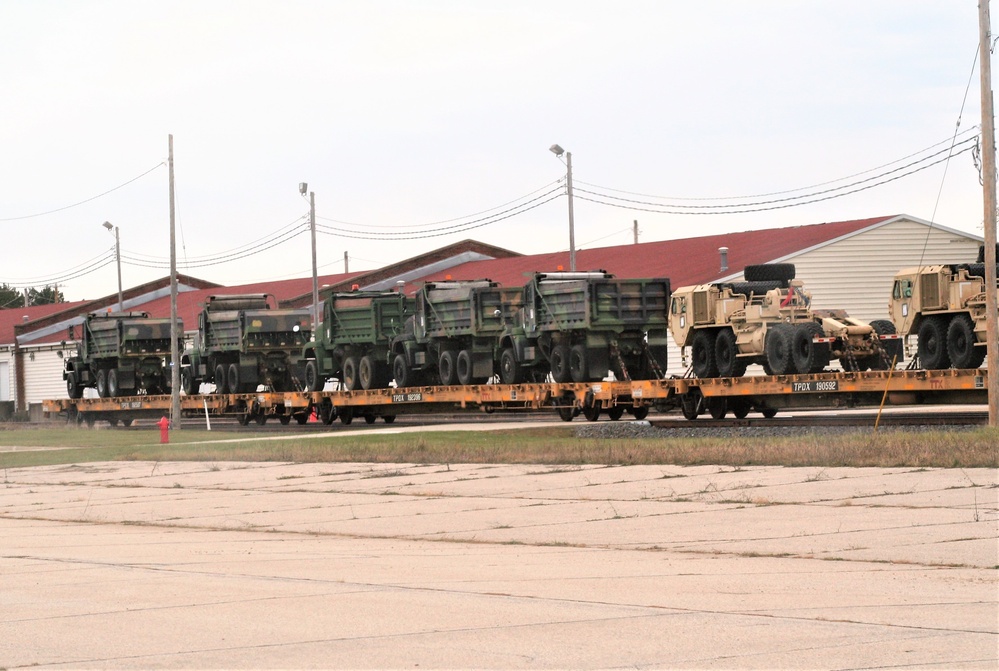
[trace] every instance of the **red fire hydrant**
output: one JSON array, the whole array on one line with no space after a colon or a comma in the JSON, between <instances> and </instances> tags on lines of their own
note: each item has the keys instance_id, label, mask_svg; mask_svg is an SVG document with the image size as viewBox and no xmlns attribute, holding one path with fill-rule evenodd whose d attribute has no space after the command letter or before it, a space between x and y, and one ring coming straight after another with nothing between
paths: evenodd
<instances>
[{"instance_id":1,"label":"red fire hydrant","mask_svg":"<svg viewBox=\"0 0 999 671\"><path fill-rule=\"evenodd\" d=\"M165 415L157 423L157 425L160 429L160 443L165 444L169 443L169 433L170 421Z\"/></svg>"}]
</instances>

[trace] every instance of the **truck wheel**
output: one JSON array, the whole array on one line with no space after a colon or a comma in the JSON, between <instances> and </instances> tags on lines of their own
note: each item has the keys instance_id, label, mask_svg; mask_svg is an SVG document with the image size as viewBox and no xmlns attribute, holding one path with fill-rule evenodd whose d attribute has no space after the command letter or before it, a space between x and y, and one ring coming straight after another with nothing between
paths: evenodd
<instances>
[{"instance_id":1,"label":"truck wheel","mask_svg":"<svg viewBox=\"0 0 999 671\"><path fill-rule=\"evenodd\" d=\"M574 382L585 382L589 380L588 361L586 348L584 344L576 344L570 349L569 364L570 374Z\"/></svg>"},{"instance_id":2,"label":"truck wheel","mask_svg":"<svg viewBox=\"0 0 999 671\"><path fill-rule=\"evenodd\" d=\"M738 350L735 333L730 329L724 329L717 335L715 343L715 359L719 377L740 377L745 374L747 365L745 359L738 358Z\"/></svg>"},{"instance_id":3,"label":"truck wheel","mask_svg":"<svg viewBox=\"0 0 999 671\"><path fill-rule=\"evenodd\" d=\"M560 344L554 346L551 351L550 357L551 363L551 370L554 381L558 383L565 383L571 381L572 377L569 364L570 356L570 350L568 346Z\"/></svg>"},{"instance_id":4,"label":"truck wheel","mask_svg":"<svg viewBox=\"0 0 999 671\"><path fill-rule=\"evenodd\" d=\"M986 352L984 347L977 347L975 344L977 340L974 329L974 324L970 316L966 314L961 314L954 317L948 328L947 335L947 348L950 359L955 368L962 369L974 369L979 367L983 362Z\"/></svg>"},{"instance_id":5,"label":"truck wheel","mask_svg":"<svg viewBox=\"0 0 999 671\"><path fill-rule=\"evenodd\" d=\"M404 388L414 386L414 375L407 362L404 354L397 354L393 361L393 376L398 388Z\"/></svg>"},{"instance_id":6,"label":"truck wheel","mask_svg":"<svg viewBox=\"0 0 999 671\"><path fill-rule=\"evenodd\" d=\"M366 390L380 388L378 377L377 365L374 359L369 355L365 355L360 358L358 366L358 378L361 388Z\"/></svg>"},{"instance_id":7,"label":"truck wheel","mask_svg":"<svg viewBox=\"0 0 999 671\"><path fill-rule=\"evenodd\" d=\"M881 340L879 336L894 335L897 333L894 323L889 320L874 320L869 323L879 338L880 345L885 354L887 367L891 367L893 359L896 364L903 362L904 358L904 349L902 339Z\"/></svg>"},{"instance_id":8,"label":"truck wheel","mask_svg":"<svg viewBox=\"0 0 999 671\"><path fill-rule=\"evenodd\" d=\"M218 364L214 370L214 383L216 387L216 393L221 394L225 394L227 391L227 386L226 382L227 376L224 364Z\"/></svg>"},{"instance_id":9,"label":"truck wheel","mask_svg":"<svg viewBox=\"0 0 999 671\"><path fill-rule=\"evenodd\" d=\"M784 324L776 324L768 329L765 340L765 351L768 364L774 375L794 374L795 370L794 363L792 358L791 329L790 325Z\"/></svg>"},{"instance_id":10,"label":"truck wheel","mask_svg":"<svg viewBox=\"0 0 999 671\"><path fill-rule=\"evenodd\" d=\"M919 328L917 348L918 355L923 368L928 370L945 369L950 367L950 358L948 353L947 342L948 325L946 317L938 316L924 318Z\"/></svg>"},{"instance_id":11,"label":"truck wheel","mask_svg":"<svg viewBox=\"0 0 999 671\"><path fill-rule=\"evenodd\" d=\"M447 386L455 385L457 380L456 369L456 356L454 351L450 350L445 350L441 352L438 363L438 369L441 384Z\"/></svg>"},{"instance_id":12,"label":"truck wheel","mask_svg":"<svg viewBox=\"0 0 999 671\"><path fill-rule=\"evenodd\" d=\"M765 264L749 265L744 268L743 275L747 282L757 282L774 281L787 282L795 278L796 270L794 264L788 263L773 263L771 264Z\"/></svg>"},{"instance_id":13,"label":"truck wheel","mask_svg":"<svg viewBox=\"0 0 999 671\"><path fill-rule=\"evenodd\" d=\"M106 379L108 396L113 398L119 396L121 392L118 381L118 376L117 369L110 369L107 374L107 381Z\"/></svg>"},{"instance_id":14,"label":"truck wheel","mask_svg":"<svg viewBox=\"0 0 999 671\"><path fill-rule=\"evenodd\" d=\"M461 350L457 355L455 364L456 372L456 378L459 384L464 385L470 385L476 382L473 377L473 361L471 352L468 350Z\"/></svg>"},{"instance_id":15,"label":"truck wheel","mask_svg":"<svg viewBox=\"0 0 999 671\"><path fill-rule=\"evenodd\" d=\"M78 399L82 397L83 393L83 389L78 385L76 373L74 372L69 372L66 377L67 393L70 399Z\"/></svg>"},{"instance_id":16,"label":"truck wheel","mask_svg":"<svg viewBox=\"0 0 999 671\"><path fill-rule=\"evenodd\" d=\"M515 350L511 347L507 347L502 351L500 359L500 378L502 383L507 384L518 384L524 381L524 374L516 359Z\"/></svg>"},{"instance_id":17,"label":"truck wheel","mask_svg":"<svg viewBox=\"0 0 999 671\"><path fill-rule=\"evenodd\" d=\"M228 368L227 387L230 393L243 393L242 383L240 379L239 366L235 363L231 363Z\"/></svg>"},{"instance_id":18,"label":"truck wheel","mask_svg":"<svg viewBox=\"0 0 999 671\"><path fill-rule=\"evenodd\" d=\"M718 377L719 373L715 357L715 341L716 335L713 331L699 330L694 336L691 348L692 367L695 377L710 378Z\"/></svg>"},{"instance_id":19,"label":"truck wheel","mask_svg":"<svg viewBox=\"0 0 999 671\"><path fill-rule=\"evenodd\" d=\"M187 395L193 395L195 392L195 386L193 376L193 370L189 367L183 367L181 370L181 390Z\"/></svg>"},{"instance_id":20,"label":"truck wheel","mask_svg":"<svg viewBox=\"0 0 999 671\"><path fill-rule=\"evenodd\" d=\"M305 391L310 392L320 392L325 385L325 380L320 381L320 377L318 371L318 366L316 360L309 359L305 364L304 381Z\"/></svg>"},{"instance_id":21,"label":"truck wheel","mask_svg":"<svg viewBox=\"0 0 999 671\"><path fill-rule=\"evenodd\" d=\"M822 326L815 322L806 322L795 326L792 335L792 359L798 372L803 373L819 373L829 364L831 355L829 345L825 343L814 343L815 336L820 338L825 336Z\"/></svg>"},{"instance_id":22,"label":"truck wheel","mask_svg":"<svg viewBox=\"0 0 999 671\"><path fill-rule=\"evenodd\" d=\"M353 391L358 389L359 385L359 362L357 357L349 356L343 362L342 371L343 369L343 378L342 380L344 388L348 391Z\"/></svg>"},{"instance_id":23,"label":"truck wheel","mask_svg":"<svg viewBox=\"0 0 999 671\"><path fill-rule=\"evenodd\" d=\"M104 398L108 395L106 372L104 369L99 369L96 375L96 386L99 397Z\"/></svg>"}]
</instances>

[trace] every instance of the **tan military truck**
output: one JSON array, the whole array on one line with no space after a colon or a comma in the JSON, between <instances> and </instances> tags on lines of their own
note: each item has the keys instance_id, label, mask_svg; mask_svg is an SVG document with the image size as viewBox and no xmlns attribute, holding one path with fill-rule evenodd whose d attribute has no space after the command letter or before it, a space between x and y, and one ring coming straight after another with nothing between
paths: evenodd
<instances>
[{"instance_id":1,"label":"tan military truck","mask_svg":"<svg viewBox=\"0 0 999 671\"><path fill-rule=\"evenodd\" d=\"M978 263L922 266L900 270L895 276L889 308L891 319L908 348L909 335L917 335L917 355L920 366L925 369L944 369L952 367L962 369L978 368L986 356L985 264L981 262L982 251Z\"/></svg>"},{"instance_id":2,"label":"tan military truck","mask_svg":"<svg viewBox=\"0 0 999 671\"><path fill-rule=\"evenodd\" d=\"M747 266L744 271L746 281L709 284L679 288L673 291L669 319L669 328L676 344L682 348L689 347L693 374L698 377L741 377L749 364L761 364L767 374L819 373L835 358L845 370L887 369L896 357L901 362L901 345L892 322L878 319L869 324L849 317L843 310L815 310L811 308L811 296L795 276L794 264L763 264Z\"/></svg>"}]
</instances>

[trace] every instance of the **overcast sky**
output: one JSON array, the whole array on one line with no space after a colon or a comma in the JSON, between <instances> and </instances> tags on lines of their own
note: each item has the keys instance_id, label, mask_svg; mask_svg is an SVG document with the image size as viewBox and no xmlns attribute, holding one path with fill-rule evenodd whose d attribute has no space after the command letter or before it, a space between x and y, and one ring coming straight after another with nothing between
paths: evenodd
<instances>
[{"instance_id":1,"label":"overcast sky","mask_svg":"<svg viewBox=\"0 0 999 671\"><path fill-rule=\"evenodd\" d=\"M114 263L89 270L114 248L104 220L120 227L125 288L169 274L168 134L174 138L180 272L227 285L311 275L308 203L297 191L301 181L316 193L320 274L342 273L345 250L352 270L371 269L469 237L526 254L569 249L564 165L547 148L556 142L572 154L577 249L631 243L633 219L638 219L643 242L903 213L981 235L982 195L971 151L926 168L946 156L963 106L958 142L970 139L980 123L976 0L703 1L299 1L177 2L0 0L0 88L4 99L0 137L0 223L5 243L0 283L20 285L58 280L68 300L95 299L118 290Z\"/></svg>"}]
</instances>

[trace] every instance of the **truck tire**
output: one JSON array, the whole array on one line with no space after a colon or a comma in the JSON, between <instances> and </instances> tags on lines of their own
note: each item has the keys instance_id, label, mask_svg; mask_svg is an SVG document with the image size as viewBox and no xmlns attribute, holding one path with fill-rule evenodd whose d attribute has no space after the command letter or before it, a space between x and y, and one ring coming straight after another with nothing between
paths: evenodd
<instances>
[{"instance_id":1,"label":"truck tire","mask_svg":"<svg viewBox=\"0 0 999 671\"><path fill-rule=\"evenodd\" d=\"M415 386L415 377L414 372L409 366L404 354L397 354L393 361L393 375L397 388L405 388Z\"/></svg>"},{"instance_id":2,"label":"truck tire","mask_svg":"<svg viewBox=\"0 0 999 671\"><path fill-rule=\"evenodd\" d=\"M215 366L214 373L214 383L216 387L216 393L221 394L225 394L229 390L227 386L227 374L224 364L219 364Z\"/></svg>"},{"instance_id":3,"label":"truck tire","mask_svg":"<svg viewBox=\"0 0 999 671\"><path fill-rule=\"evenodd\" d=\"M466 349L457 353L455 361L455 376L459 384L467 386L478 382L474 379L473 372L473 360L471 352Z\"/></svg>"},{"instance_id":4,"label":"truck tire","mask_svg":"<svg viewBox=\"0 0 999 671\"><path fill-rule=\"evenodd\" d=\"M239 367L237 363L231 363L228 368L228 373L226 378L227 388L229 393L244 393L243 384L240 377Z\"/></svg>"},{"instance_id":5,"label":"truck tire","mask_svg":"<svg viewBox=\"0 0 999 671\"><path fill-rule=\"evenodd\" d=\"M714 331L704 330L699 330L694 336L691 347L691 356L694 375L700 378L717 378L719 373L715 356L715 341L716 335Z\"/></svg>"},{"instance_id":6,"label":"truck tire","mask_svg":"<svg viewBox=\"0 0 999 671\"><path fill-rule=\"evenodd\" d=\"M98 369L96 376L96 388L99 397L104 398L108 396L106 370L102 369Z\"/></svg>"},{"instance_id":7,"label":"truck tire","mask_svg":"<svg viewBox=\"0 0 999 671\"><path fill-rule=\"evenodd\" d=\"M774 281L787 282L794 279L796 274L795 264L790 263L774 263L770 264L765 264L749 265L745 267L743 273L744 277L747 282L759 282Z\"/></svg>"},{"instance_id":8,"label":"truck tire","mask_svg":"<svg viewBox=\"0 0 999 671\"><path fill-rule=\"evenodd\" d=\"M326 380L319 375L317 360L311 359L306 362L304 376L305 380L304 384L306 392L317 392L322 390L325 386Z\"/></svg>"},{"instance_id":9,"label":"truck tire","mask_svg":"<svg viewBox=\"0 0 999 671\"><path fill-rule=\"evenodd\" d=\"M560 383L570 382L572 378L569 362L570 358L570 350L568 346L560 344L552 348L550 356L552 376L555 382Z\"/></svg>"},{"instance_id":10,"label":"truck tire","mask_svg":"<svg viewBox=\"0 0 999 671\"><path fill-rule=\"evenodd\" d=\"M514 349L511 347L507 347L501 353L499 370L500 374L500 379L503 384L518 384L523 382L524 376L523 371L517 361Z\"/></svg>"},{"instance_id":11,"label":"truck tire","mask_svg":"<svg viewBox=\"0 0 999 671\"><path fill-rule=\"evenodd\" d=\"M82 397L83 393L83 388L78 383L76 373L71 371L67 373L66 379L67 393L70 399L78 399Z\"/></svg>"},{"instance_id":12,"label":"truck tire","mask_svg":"<svg viewBox=\"0 0 999 671\"><path fill-rule=\"evenodd\" d=\"M977 340L974 329L974 323L968 314L959 314L952 319L947 331L947 351L952 364L957 369L977 369L982 363L986 353L985 347L976 347Z\"/></svg>"},{"instance_id":13,"label":"truck tire","mask_svg":"<svg viewBox=\"0 0 999 671\"><path fill-rule=\"evenodd\" d=\"M358 369L358 377L361 387L366 390L383 388L385 385L382 380L381 370L376 360L370 355L366 355L360 358Z\"/></svg>"},{"instance_id":14,"label":"truck tire","mask_svg":"<svg viewBox=\"0 0 999 671\"><path fill-rule=\"evenodd\" d=\"M576 344L571 347L569 357L569 366L571 378L575 382L584 382L589 381L588 361L586 348L584 344Z\"/></svg>"},{"instance_id":15,"label":"truck tire","mask_svg":"<svg viewBox=\"0 0 999 671\"><path fill-rule=\"evenodd\" d=\"M801 373L819 373L829 364L831 355L829 343L814 343L815 336L820 338L825 336L822 326L815 322L806 322L795 326L792 335L792 357L796 370Z\"/></svg>"},{"instance_id":16,"label":"truck tire","mask_svg":"<svg viewBox=\"0 0 999 671\"><path fill-rule=\"evenodd\" d=\"M768 365L774 375L781 375L794 374L796 370L792 358L791 327L787 324L775 324L768 329L765 340L765 351Z\"/></svg>"},{"instance_id":17,"label":"truck tire","mask_svg":"<svg viewBox=\"0 0 999 671\"><path fill-rule=\"evenodd\" d=\"M894 323L889 320L874 320L869 323L879 337L881 347L885 354L887 359L886 363L887 367L891 367L893 359L896 364L903 362L904 358L904 352L903 341L900 339L880 340L880 336L893 335L897 333Z\"/></svg>"},{"instance_id":18,"label":"truck tire","mask_svg":"<svg viewBox=\"0 0 999 671\"><path fill-rule=\"evenodd\" d=\"M117 397L121 394L121 391L118 380L118 374L117 369L110 369L107 374L107 388L108 396L112 398Z\"/></svg>"},{"instance_id":19,"label":"truck tire","mask_svg":"<svg viewBox=\"0 0 999 671\"><path fill-rule=\"evenodd\" d=\"M945 369L950 367L950 359L947 344L948 322L947 318L942 316L932 316L924 319L919 328L917 350L920 362L923 368L929 370Z\"/></svg>"},{"instance_id":20,"label":"truck tire","mask_svg":"<svg viewBox=\"0 0 999 671\"><path fill-rule=\"evenodd\" d=\"M738 358L738 350L735 333L730 329L725 329L718 333L715 342L715 359L719 377L740 377L745 374L747 366L746 360Z\"/></svg>"},{"instance_id":21,"label":"truck tire","mask_svg":"<svg viewBox=\"0 0 999 671\"><path fill-rule=\"evenodd\" d=\"M445 350L441 352L438 363L438 368L441 384L445 386L455 385L457 381L456 368L456 355L454 351L450 350Z\"/></svg>"},{"instance_id":22,"label":"truck tire","mask_svg":"<svg viewBox=\"0 0 999 671\"><path fill-rule=\"evenodd\" d=\"M193 377L193 370L189 367L183 367L181 370L181 390L187 395L193 395L195 392L195 385Z\"/></svg>"},{"instance_id":23,"label":"truck tire","mask_svg":"<svg viewBox=\"0 0 999 671\"><path fill-rule=\"evenodd\" d=\"M356 391L359 387L359 362L357 357L353 356L349 356L343 360L342 371L342 380L344 389L348 391Z\"/></svg>"}]
</instances>

